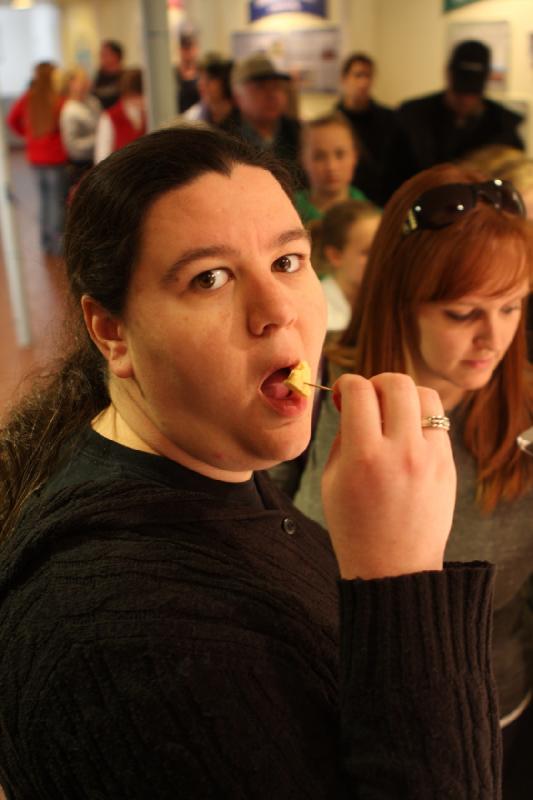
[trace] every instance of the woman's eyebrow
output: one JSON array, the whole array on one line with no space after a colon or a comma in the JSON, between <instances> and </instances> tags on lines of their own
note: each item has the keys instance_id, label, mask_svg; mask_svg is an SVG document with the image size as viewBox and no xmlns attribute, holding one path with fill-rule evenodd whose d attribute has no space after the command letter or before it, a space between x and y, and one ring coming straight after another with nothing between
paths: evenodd
<instances>
[{"instance_id":1,"label":"woman's eyebrow","mask_svg":"<svg viewBox=\"0 0 533 800\"><path fill-rule=\"evenodd\" d=\"M276 247L282 246L291 242L304 239L307 243L311 241L311 236L309 231L303 227L298 227L285 231L272 239L270 243L270 248L274 249Z\"/></svg>"},{"instance_id":2,"label":"woman's eyebrow","mask_svg":"<svg viewBox=\"0 0 533 800\"><path fill-rule=\"evenodd\" d=\"M236 255L237 251L231 247L223 245L215 245L203 247L193 248L184 252L165 272L160 280L163 285L172 282L175 278L179 271L189 264L197 260L210 257L225 259ZM310 233L303 227L298 227L283 232L272 239L268 245L271 250L297 240L301 240L310 241Z\"/></svg>"}]
</instances>

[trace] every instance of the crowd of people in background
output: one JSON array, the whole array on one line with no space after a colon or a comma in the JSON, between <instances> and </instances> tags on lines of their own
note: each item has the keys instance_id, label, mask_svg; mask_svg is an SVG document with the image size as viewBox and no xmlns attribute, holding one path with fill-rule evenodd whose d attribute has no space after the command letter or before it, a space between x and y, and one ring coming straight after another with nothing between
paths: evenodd
<instances>
[{"instance_id":1,"label":"crowd of people in background","mask_svg":"<svg viewBox=\"0 0 533 800\"><path fill-rule=\"evenodd\" d=\"M39 195L40 225L40 243L43 252L51 257L61 256L66 205L69 197L85 172L112 152L147 132L142 70L136 67L126 68L123 63L123 49L119 41L105 40L100 47L100 66L93 79L83 67L79 66L65 72L50 62L41 62L36 65L29 87L11 107L6 121L14 133L24 138L27 158L36 176Z\"/></svg>"},{"instance_id":2,"label":"crowd of people in background","mask_svg":"<svg viewBox=\"0 0 533 800\"><path fill-rule=\"evenodd\" d=\"M377 66L371 56L361 51L349 54L340 68L338 98L333 100L330 113L317 120L299 120L297 82L289 73L279 69L267 55L259 52L235 62L221 53L208 52L201 57L196 29L186 24L179 33L179 63L175 69L177 118L217 126L281 157L293 170L299 190L296 202L305 222L319 218L330 206L348 199L366 200L382 207L396 188L419 171L438 163L461 159L488 146L512 148L511 162L524 161L524 146L519 130L521 116L484 96L491 69L489 49L482 42L466 41L456 46L449 59L443 91L402 103L396 110L377 102L372 91ZM119 41L107 40L101 44L99 68L92 79L81 66L64 73L48 62L37 65L28 91L11 107L7 120L12 130L26 139L27 157L37 175L41 202L41 244L45 253L60 254L65 198L90 166L147 131L142 70L124 65L124 50Z\"/></svg>"}]
</instances>

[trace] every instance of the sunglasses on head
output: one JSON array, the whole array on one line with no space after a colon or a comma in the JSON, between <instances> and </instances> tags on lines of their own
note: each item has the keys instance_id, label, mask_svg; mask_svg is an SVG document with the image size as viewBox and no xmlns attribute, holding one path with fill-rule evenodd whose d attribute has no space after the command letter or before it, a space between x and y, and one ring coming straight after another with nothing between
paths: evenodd
<instances>
[{"instance_id":1,"label":"sunglasses on head","mask_svg":"<svg viewBox=\"0 0 533 800\"><path fill-rule=\"evenodd\" d=\"M448 184L436 187L423 193L408 211L407 217L403 225L403 234L406 235L420 229L438 229L451 225L466 213L472 210L480 200L499 210L516 215L525 216L525 208L521 197L511 182L495 179L486 182L478 183L464 183Z\"/></svg>"}]
</instances>

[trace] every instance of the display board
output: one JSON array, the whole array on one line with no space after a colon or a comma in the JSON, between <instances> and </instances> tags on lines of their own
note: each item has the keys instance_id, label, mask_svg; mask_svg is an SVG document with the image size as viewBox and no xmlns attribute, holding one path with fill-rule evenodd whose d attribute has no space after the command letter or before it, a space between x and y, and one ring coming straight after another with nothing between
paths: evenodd
<instances>
[{"instance_id":1,"label":"display board","mask_svg":"<svg viewBox=\"0 0 533 800\"><path fill-rule=\"evenodd\" d=\"M236 32L232 34L232 55L237 61L257 52L265 52L280 70L290 73L296 80L300 91L337 92L339 83L340 46L341 42L339 27L330 27L283 31L252 31Z\"/></svg>"},{"instance_id":2,"label":"display board","mask_svg":"<svg viewBox=\"0 0 533 800\"><path fill-rule=\"evenodd\" d=\"M249 4L249 15L250 21L255 21L264 17L276 14L289 12L294 13L307 13L325 18L327 16L326 9L326 0L252 0Z\"/></svg>"}]
</instances>

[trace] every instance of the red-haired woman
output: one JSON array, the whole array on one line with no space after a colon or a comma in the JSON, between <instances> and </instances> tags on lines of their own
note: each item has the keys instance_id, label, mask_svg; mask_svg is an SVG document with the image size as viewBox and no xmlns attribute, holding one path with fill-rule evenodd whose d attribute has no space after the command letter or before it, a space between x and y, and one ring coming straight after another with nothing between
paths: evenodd
<instances>
[{"instance_id":1,"label":"red-haired woman","mask_svg":"<svg viewBox=\"0 0 533 800\"><path fill-rule=\"evenodd\" d=\"M351 371L367 377L382 372L408 372L417 382L437 390L452 421L451 435L458 472L458 495L453 527L446 554L447 560L486 559L497 565L493 647L504 739L505 786L519 785L515 794L507 787L504 797L533 797L531 762L525 755L531 744L531 677L527 665L531 636L526 641L526 601L519 596L533 569L533 460L519 451L515 441L518 433L532 425L533 396L530 369L526 358L523 307L530 288L533 260L533 232L524 217L521 199L510 183L486 180L479 173L445 164L414 176L397 191L387 206L374 242L351 323L338 344L329 350L329 381L333 381L340 372ZM321 474L338 427L338 415L329 396L324 398L315 435L295 499L296 505L312 517L324 523L319 487ZM514 753L523 747L524 760L515 762Z\"/></svg>"},{"instance_id":2,"label":"red-haired woman","mask_svg":"<svg viewBox=\"0 0 533 800\"><path fill-rule=\"evenodd\" d=\"M20 97L11 108L7 118L7 123L14 132L26 139L26 155L37 177L40 201L40 227L41 247L45 253L56 256L61 254L67 190L68 186L67 173L67 155L61 139L59 120L60 113L64 100L54 86L54 75L56 68L51 62L42 62L36 65L30 89Z\"/></svg>"}]
</instances>

